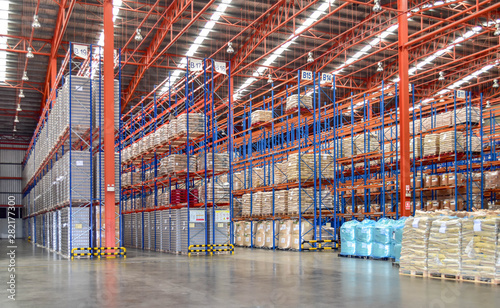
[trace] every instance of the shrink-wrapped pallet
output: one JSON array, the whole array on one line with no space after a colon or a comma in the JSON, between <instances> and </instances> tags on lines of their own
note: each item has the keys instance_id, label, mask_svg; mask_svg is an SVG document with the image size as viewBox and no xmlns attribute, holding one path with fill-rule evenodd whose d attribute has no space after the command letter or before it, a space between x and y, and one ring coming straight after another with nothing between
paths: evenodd
<instances>
[{"instance_id":1,"label":"shrink-wrapped pallet","mask_svg":"<svg viewBox=\"0 0 500 308\"><path fill-rule=\"evenodd\" d=\"M201 153L196 156L197 164L197 171L201 171L205 170L205 154L206 156L206 168L211 171L220 172L229 170L229 153L215 153L209 152L207 153Z\"/></svg>"},{"instance_id":2,"label":"shrink-wrapped pallet","mask_svg":"<svg viewBox=\"0 0 500 308\"><path fill-rule=\"evenodd\" d=\"M355 234L357 225L361 222L356 220L353 220L343 223L340 229L341 247L341 255L355 255L356 249L356 239Z\"/></svg>"},{"instance_id":3,"label":"shrink-wrapped pallet","mask_svg":"<svg viewBox=\"0 0 500 308\"><path fill-rule=\"evenodd\" d=\"M416 120L410 122L410 134L419 134L421 131L421 123L420 119L416 119ZM400 136L399 134L398 137Z\"/></svg>"},{"instance_id":4,"label":"shrink-wrapped pallet","mask_svg":"<svg viewBox=\"0 0 500 308\"><path fill-rule=\"evenodd\" d=\"M170 203L170 194L168 189L166 189L163 191L159 190L158 193L158 206L168 206Z\"/></svg>"},{"instance_id":5,"label":"shrink-wrapped pallet","mask_svg":"<svg viewBox=\"0 0 500 308\"><path fill-rule=\"evenodd\" d=\"M267 184L267 181L265 181L265 175L267 175L263 167L255 167L253 168L252 169L252 176L251 180L252 184L252 187L259 187L265 185L266 182Z\"/></svg>"},{"instance_id":6,"label":"shrink-wrapped pallet","mask_svg":"<svg viewBox=\"0 0 500 308\"><path fill-rule=\"evenodd\" d=\"M235 172L233 175L233 190L240 190L244 189L244 181L245 183L244 172L242 171L240 172Z\"/></svg>"},{"instance_id":7,"label":"shrink-wrapped pallet","mask_svg":"<svg viewBox=\"0 0 500 308\"><path fill-rule=\"evenodd\" d=\"M274 184L280 184L285 183L288 181L287 176L287 170L288 162L286 161L283 162L274 164Z\"/></svg>"},{"instance_id":8,"label":"shrink-wrapped pallet","mask_svg":"<svg viewBox=\"0 0 500 308\"><path fill-rule=\"evenodd\" d=\"M379 152L380 150L380 143L376 134L371 132L368 132L360 134L354 136L354 143L356 150L356 154L374 152Z\"/></svg>"},{"instance_id":9,"label":"shrink-wrapped pallet","mask_svg":"<svg viewBox=\"0 0 500 308\"><path fill-rule=\"evenodd\" d=\"M492 216L484 216L486 217L468 218L462 220L461 262L461 276L495 279L499 279L498 272L500 267L499 258L500 258L498 246L499 227L500 221L498 217Z\"/></svg>"},{"instance_id":10,"label":"shrink-wrapped pallet","mask_svg":"<svg viewBox=\"0 0 500 308\"><path fill-rule=\"evenodd\" d=\"M435 274L460 275L461 256L462 226L461 219L444 217L432 222L429 239L428 250L428 270L430 274Z\"/></svg>"},{"instance_id":11,"label":"shrink-wrapped pallet","mask_svg":"<svg viewBox=\"0 0 500 308\"><path fill-rule=\"evenodd\" d=\"M294 220L292 224L291 249L298 250L302 247L300 246L304 244L304 248L309 248L312 246L308 243L304 243L313 239L314 234L313 225L309 220L302 219L300 224L298 220ZM319 231L321 230L316 230Z\"/></svg>"},{"instance_id":12,"label":"shrink-wrapped pallet","mask_svg":"<svg viewBox=\"0 0 500 308\"><path fill-rule=\"evenodd\" d=\"M165 163L165 170L166 174L173 174L179 172L187 172L187 155L183 154L172 154L162 159ZM196 172L196 160L194 155L190 155L189 160L189 172Z\"/></svg>"},{"instance_id":13,"label":"shrink-wrapped pallet","mask_svg":"<svg viewBox=\"0 0 500 308\"><path fill-rule=\"evenodd\" d=\"M479 107L475 107L469 106L468 107L464 107L456 110L456 115L451 120L456 119L456 125L457 125L469 122L470 123L479 123L480 121L480 117L481 111Z\"/></svg>"},{"instance_id":14,"label":"shrink-wrapped pallet","mask_svg":"<svg viewBox=\"0 0 500 308\"><path fill-rule=\"evenodd\" d=\"M440 138L440 134L429 134L424 137L423 150L423 155L424 157L429 156L434 156L439 154L440 144L439 145Z\"/></svg>"},{"instance_id":15,"label":"shrink-wrapped pallet","mask_svg":"<svg viewBox=\"0 0 500 308\"><path fill-rule=\"evenodd\" d=\"M174 117L172 116L171 115L168 123L167 126L167 141L173 140L177 135L177 119Z\"/></svg>"},{"instance_id":16,"label":"shrink-wrapped pallet","mask_svg":"<svg viewBox=\"0 0 500 308\"><path fill-rule=\"evenodd\" d=\"M235 246L243 246L244 244L244 226L245 222L235 222L234 224L235 228L234 235L235 238L234 239Z\"/></svg>"},{"instance_id":17,"label":"shrink-wrapped pallet","mask_svg":"<svg viewBox=\"0 0 500 308\"><path fill-rule=\"evenodd\" d=\"M299 188L293 188L288 191L288 212L290 215L294 214L298 214L299 210L303 213L312 213L314 210L314 188L304 188L300 189L300 197L299 194Z\"/></svg>"},{"instance_id":18,"label":"shrink-wrapped pallet","mask_svg":"<svg viewBox=\"0 0 500 308\"><path fill-rule=\"evenodd\" d=\"M422 132L425 132L430 130L434 128L435 126L435 119L432 117L424 117L426 118L422 118L421 124L421 128Z\"/></svg>"},{"instance_id":19,"label":"shrink-wrapped pallet","mask_svg":"<svg viewBox=\"0 0 500 308\"><path fill-rule=\"evenodd\" d=\"M486 171L488 172L484 172L484 188L485 190L490 189L495 189L499 188L500 184L499 179L500 181L500 172L498 171Z\"/></svg>"},{"instance_id":20,"label":"shrink-wrapped pallet","mask_svg":"<svg viewBox=\"0 0 500 308\"><path fill-rule=\"evenodd\" d=\"M467 136L462 132L457 132L455 137L455 131L450 131L448 132L444 132L440 134L439 150L440 154L450 153L454 152L461 153L468 151L475 152L481 152L481 145L480 138L476 136Z\"/></svg>"},{"instance_id":21,"label":"shrink-wrapped pallet","mask_svg":"<svg viewBox=\"0 0 500 308\"><path fill-rule=\"evenodd\" d=\"M436 116L436 127L445 127L450 126L452 125L453 111L449 111L447 112L441 113L437 115Z\"/></svg>"},{"instance_id":22,"label":"shrink-wrapped pallet","mask_svg":"<svg viewBox=\"0 0 500 308\"><path fill-rule=\"evenodd\" d=\"M261 215L272 215L273 213L273 192L271 191L267 192L263 192L262 195L262 210Z\"/></svg>"},{"instance_id":23,"label":"shrink-wrapped pallet","mask_svg":"<svg viewBox=\"0 0 500 308\"><path fill-rule=\"evenodd\" d=\"M279 191L275 191L275 214L281 215L283 214L287 214L288 212L288 190L277 190Z\"/></svg>"},{"instance_id":24,"label":"shrink-wrapped pallet","mask_svg":"<svg viewBox=\"0 0 500 308\"><path fill-rule=\"evenodd\" d=\"M268 110L256 110L251 113L251 125L261 124L272 120L273 118L272 111Z\"/></svg>"},{"instance_id":25,"label":"shrink-wrapped pallet","mask_svg":"<svg viewBox=\"0 0 500 308\"><path fill-rule=\"evenodd\" d=\"M242 216L258 215L256 216L261 215L262 209L262 192L257 192L253 193L248 193L243 195L242 198Z\"/></svg>"},{"instance_id":26,"label":"shrink-wrapped pallet","mask_svg":"<svg viewBox=\"0 0 500 308\"><path fill-rule=\"evenodd\" d=\"M351 137L346 137L348 138L343 138L340 145L341 149L340 157L351 157L357 155L356 147Z\"/></svg>"},{"instance_id":27,"label":"shrink-wrapped pallet","mask_svg":"<svg viewBox=\"0 0 500 308\"><path fill-rule=\"evenodd\" d=\"M318 154L314 155L313 153L305 153L300 155L301 158L299 163L299 153L294 153L289 156L287 170L287 179L290 181L299 181L299 169L300 171L300 181L310 181L314 180L315 176L319 179L321 176L321 179L331 179L334 177L333 162L333 157L328 154ZM316 170L316 175L314 172L315 168ZM316 161L314 160L316 155ZM314 167L316 162L316 168Z\"/></svg>"},{"instance_id":28,"label":"shrink-wrapped pallet","mask_svg":"<svg viewBox=\"0 0 500 308\"><path fill-rule=\"evenodd\" d=\"M275 238L278 239L279 233L279 223L276 219L275 221L266 221L264 222L265 230L265 242L264 247L269 248L274 248L275 242ZM273 223L274 225L274 231L273 228Z\"/></svg>"},{"instance_id":29,"label":"shrink-wrapped pallet","mask_svg":"<svg viewBox=\"0 0 500 308\"><path fill-rule=\"evenodd\" d=\"M393 219L382 218L377 221L375 225L373 241L372 246L372 252L371 256L378 258L385 258L393 256L392 234L393 226L395 222Z\"/></svg>"},{"instance_id":30,"label":"shrink-wrapped pallet","mask_svg":"<svg viewBox=\"0 0 500 308\"><path fill-rule=\"evenodd\" d=\"M162 144L168 141L168 124L165 124L158 128L156 132L156 141L154 141L158 144Z\"/></svg>"},{"instance_id":31,"label":"shrink-wrapped pallet","mask_svg":"<svg viewBox=\"0 0 500 308\"><path fill-rule=\"evenodd\" d=\"M254 233L254 239L253 241L254 247L262 248L265 244L265 222L256 222L255 226L253 227L255 228Z\"/></svg>"},{"instance_id":32,"label":"shrink-wrapped pallet","mask_svg":"<svg viewBox=\"0 0 500 308\"><path fill-rule=\"evenodd\" d=\"M229 203L230 199L230 184L227 182L219 182L207 181L206 188L204 181L198 188L200 198L200 202L204 203L206 201L207 203L216 204ZM205 189L206 191L207 198L205 198Z\"/></svg>"},{"instance_id":33,"label":"shrink-wrapped pallet","mask_svg":"<svg viewBox=\"0 0 500 308\"><path fill-rule=\"evenodd\" d=\"M429 237L431 225L435 218L422 215L418 217L411 217L406 220L403 232L401 255L400 262L400 269L404 271L418 271L420 272L427 271L428 267L428 259Z\"/></svg>"},{"instance_id":34,"label":"shrink-wrapped pallet","mask_svg":"<svg viewBox=\"0 0 500 308\"><path fill-rule=\"evenodd\" d=\"M360 224L356 225L355 235L356 245L356 256L372 256L372 251L374 235L375 221L367 219L364 219Z\"/></svg>"},{"instance_id":35,"label":"shrink-wrapped pallet","mask_svg":"<svg viewBox=\"0 0 500 308\"><path fill-rule=\"evenodd\" d=\"M287 98L286 107L286 111L289 112L297 111L299 106L299 98L298 94L294 94L296 95L292 95ZM310 110L312 110L312 98L309 96L305 95L301 95L300 98L300 107L303 111L304 108Z\"/></svg>"},{"instance_id":36,"label":"shrink-wrapped pallet","mask_svg":"<svg viewBox=\"0 0 500 308\"><path fill-rule=\"evenodd\" d=\"M416 158L420 158L423 152L422 149L422 140L419 135L414 138L411 138L410 141L410 159Z\"/></svg>"},{"instance_id":37,"label":"shrink-wrapped pallet","mask_svg":"<svg viewBox=\"0 0 500 308\"><path fill-rule=\"evenodd\" d=\"M184 113L178 116L176 122L176 135L181 136L186 135L189 131L189 138L192 139L200 136L204 134L204 130L205 116L201 113L194 113L192 112L188 114Z\"/></svg>"},{"instance_id":38,"label":"shrink-wrapped pallet","mask_svg":"<svg viewBox=\"0 0 500 308\"><path fill-rule=\"evenodd\" d=\"M279 243L278 245L279 249L290 249L291 247L292 228L293 222L292 220L284 220L279 222Z\"/></svg>"},{"instance_id":39,"label":"shrink-wrapped pallet","mask_svg":"<svg viewBox=\"0 0 500 308\"><path fill-rule=\"evenodd\" d=\"M401 150L399 141L397 142L392 142L384 144L384 162L387 163L394 163L398 161L399 161L400 157ZM396 152L397 150L397 154L396 156ZM411 158L411 153L410 156Z\"/></svg>"},{"instance_id":40,"label":"shrink-wrapped pallet","mask_svg":"<svg viewBox=\"0 0 500 308\"><path fill-rule=\"evenodd\" d=\"M243 227L244 225L243 232L243 246L250 247L251 245L252 234L253 230L252 226L252 222L245 221Z\"/></svg>"}]
</instances>

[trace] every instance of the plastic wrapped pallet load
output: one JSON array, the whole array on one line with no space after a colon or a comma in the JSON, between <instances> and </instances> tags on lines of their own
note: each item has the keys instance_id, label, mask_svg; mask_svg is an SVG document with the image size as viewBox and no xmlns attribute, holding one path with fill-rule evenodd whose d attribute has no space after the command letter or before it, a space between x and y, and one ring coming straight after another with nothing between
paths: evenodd
<instances>
[{"instance_id":1,"label":"plastic wrapped pallet load","mask_svg":"<svg viewBox=\"0 0 500 308\"><path fill-rule=\"evenodd\" d=\"M280 184L285 183L288 181L287 174L287 170L288 162L286 161L283 162L274 164L274 184Z\"/></svg>"},{"instance_id":2,"label":"plastic wrapped pallet load","mask_svg":"<svg viewBox=\"0 0 500 308\"><path fill-rule=\"evenodd\" d=\"M403 237L403 232L405 223L408 218L407 217L403 217L394 222L394 223L392 227L391 237L392 237L391 243L392 247L392 257L394 257L396 262L400 262L401 252L401 245Z\"/></svg>"},{"instance_id":3,"label":"plastic wrapped pallet load","mask_svg":"<svg viewBox=\"0 0 500 308\"><path fill-rule=\"evenodd\" d=\"M352 138L350 137L346 137L348 138L343 138L341 141L341 146L340 144L341 150L340 157L351 157L357 155L357 150Z\"/></svg>"},{"instance_id":4,"label":"plastic wrapped pallet load","mask_svg":"<svg viewBox=\"0 0 500 308\"><path fill-rule=\"evenodd\" d=\"M374 234L372 248L372 252L371 256L378 258L387 258L393 256L392 247L392 229L395 222L393 219L382 218L376 222L374 230Z\"/></svg>"},{"instance_id":5,"label":"plastic wrapped pallet load","mask_svg":"<svg viewBox=\"0 0 500 308\"><path fill-rule=\"evenodd\" d=\"M189 134L189 138L192 139L200 136L204 134L204 130L205 116L201 113L194 113L192 112L188 114L184 113L177 117L176 126L176 135L183 136Z\"/></svg>"},{"instance_id":6,"label":"plastic wrapped pallet load","mask_svg":"<svg viewBox=\"0 0 500 308\"><path fill-rule=\"evenodd\" d=\"M487 215L489 216L464 218L462 221L461 261L461 275L469 279L474 277L481 279L500 279L498 273L500 266L500 258L498 245L499 237L500 218L497 216Z\"/></svg>"},{"instance_id":7,"label":"plastic wrapped pallet load","mask_svg":"<svg viewBox=\"0 0 500 308\"><path fill-rule=\"evenodd\" d=\"M279 191L275 191L275 215L278 214L284 214L288 213L288 190L277 190Z\"/></svg>"},{"instance_id":8,"label":"plastic wrapped pallet load","mask_svg":"<svg viewBox=\"0 0 500 308\"><path fill-rule=\"evenodd\" d=\"M293 220L292 226L291 249L298 250L300 249L302 244L304 245L304 248L309 248L312 246L308 243L303 243L313 239L314 232L313 228L313 224L309 221L305 219L302 219L300 224L298 220Z\"/></svg>"},{"instance_id":9,"label":"plastic wrapped pallet load","mask_svg":"<svg viewBox=\"0 0 500 308\"><path fill-rule=\"evenodd\" d=\"M279 249L290 249L291 247L292 228L293 222L292 220L284 220L279 222L279 243L278 245Z\"/></svg>"},{"instance_id":10,"label":"plastic wrapped pallet load","mask_svg":"<svg viewBox=\"0 0 500 308\"><path fill-rule=\"evenodd\" d=\"M453 119L456 119L456 125L462 124L467 122L474 123L479 123L480 121L480 117L481 111L479 107L475 107L469 106L468 107L464 107L456 110L456 113L454 117L452 117L452 125L453 123Z\"/></svg>"},{"instance_id":11,"label":"plastic wrapped pallet load","mask_svg":"<svg viewBox=\"0 0 500 308\"><path fill-rule=\"evenodd\" d=\"M299 153L294 153L289 156L287 170L287 177L289 181L308 180L314 180L314 155L306 153L307 154L301 154L299 160Z\"/></svg>"},{"instance_id":12,"label":"plastic wrapped pallet load","mask_svg":"<svg viewBox=\"0 0 500 308\"><path fill-rule=\"evenodd\" d=\"M273 118L272 111L268 110L256 110L251 113L251 125L255 125L260 124L271 121Z\"/></svg>"},{"instance_id":13,"label":"plastic wrapped pallet load","mask_svg":"<svg viewBox=\"0 0 500 308\"><path fill-rule=\"evenodd\" d=\"M461 219L454 217L442 217L432 222L429 239L428 252L428 270L430 274L460 275L462 228Z\"/></svg>"},{"instance_id":14,"label":"plastic wrapped pallet load","mask_svg":"<svg viewBox=\"0 0 500 308\"><path fill-rule=\"evenodd\" d=\"M455 131L447 131L449 132L444 132L440 134L439 147L439 151L440 155L447 153L462 152L466 151L466 142L464 133L459 131L455 135Z\"/></svg>"},{"instance_id":15,"label":"plastic wrapped pallet load","mask_svg":"<svg viewBox=\"0 0 500 308\"><path fill-rule=\"evenodd\" d=\"M354 145L356 149L357 154L361 153L378 152L380 151L380 144L378 140L378 136L374 133L370 132L365 133L359 134L354 136Z\"/></svg>"},{"instance_id":16,"label":"plastic wrapped pallet load","mask_svg":"<svg viewBox=\"0 0 500 308\"><path fill-rule=\"evenodd\" d=\"M411 217L406 220L403 233L400 263L400 267L401 271L411 271L424 272L428 270L428 258L429 236L432 222L436 218L425 216L420 216L418 217Z\"/></svg>"},{"instance_id":17,"label":"plastic wrapped pallet load","mask_svg":"<svg viewBox=\"0 0 500 308\"><path fill-rule=\"evenodd\" d=\"M218 172L229 170L229 153L214 153L208 152L210 153L201 153L196 156L197 166L197 170L200 171L205 170L205 164L207 169L208 170ZM205 154L206 156L206 163L205 160Z\"/></svg>"},{"instance_id":18,"label":"plastic wrapped pallet load","mask_svg":"<svg viewBox=\"0 0 500 308\"><path fill-rule=\"evenodd\" d=\"M167 126L167 141L173 140L177 135L177 119L174 117L172 116L171 115L168 123Z\"/></svg>"},{"instance_id":19,"label":"plastic wrapped pallet load","mask_svg":"<svg viewBox=\"0 0 500 308\"><path fill-rule=\"evenodd\" d=\"M255 225L255 229L256 229L254 233L255 234L253 244L254 242L254 247L262 248L265 244L265 226L266 228L265 222L257 222Z\"/></svg>"},{"instance_id":20,"label":"plastic wrapped pallet load","mask_svg":"<svg viewBox=\"0 0 500 308\"><path fill-rule=\"evenodd\" d=\"M299 194L299 188L293 188L288 191L288 214L291 215L298 214L299 210L303 213L313 213L314 209L314 188L304 188L300 189L300 197Z\"/></svg>"},{"instance_id":21,"label":"plastic wrapped pallet load","mask_svg":"<svg viewBox=\"0 0 500 308\"><path fill-rule=\"evenodd\" d=\"M273 213L273 192L271 191L267 192L263 192L262 195L262 210L261 215L272 215Z\"/></svg>"},{"instance_id":22,"label":"plastic wrapped pallet load","mask_svg":"<svg viewBox=\"0 0 500 308\"><path fill-rule=\"evenodd\" d=\"M341 245L341 255L355 255L356 251L356 238L355 234L357 225L361 222L356 220L353 220L343 223L340 229Z\"/></svg>"},{"instance_id":23,"label":"plastic wrapped pallet load","mask_svg":"<svg viewBox=\"0 0 500 308\"><path fill-rule=\"evenodd\" d=\"M279 235L279 223L278 219L273 221L266 221L264 222L265 226L265 243L264 247L269 248L274 248L275 242L275 235L277 239Z\"/></svg>"},{"instance_id":24,"label":"plastic wrapped pallet load","mask_svg":"<svg viewBox=\"0 0 500 308\"><path fill-rule=\"evenodd\" d=\"M163 159L162 161L165 161L166 166L165 167L166 174L171 174L179 172L187 172L187 155L183 154L171 154ZM194 156L190 154L189 161L189 172L195 172L196 170L196 160Z\"/></svg>"},{"instance_id":25,"label":"plastic wrapped pallet load","mask_svg":"<svg viewBox=\"0 0 500 308\"><path fill-rule=\"evenodd\" d=\"M265 180L267 173L266 173L264 168L262 167L256 167L252 168L252 178L251 176L252 187L259 187L265 185L265 183L268 183Z\"/></svg>"},{"instance_id":26,"label":"plastic wrapped pallet load","mask_svg":"<svg viewBox=\"0 0 500 308\"><path fill-rule=\"evenodd\" d=\"M243 246L247 247L251 247L252 229L252 223L247 221L246 220L243 224Z\"/></svg>"},{"instance_id":27,"label":"plastic wrapped pallet load","mask_svg":"<svg viewBox=\"0 0 500 308\"><path fill-rule=\"evenodd\" d=\"M214 204L229 203L230 191L230 184L227 182L223 183L219 182L214 183L213 181L208 181L206 188L207 194L207 198L205 198L205 186L203 182L198 189L200 197L200 202L204 203L205 202Z\"/></svg>"},{"instance_id":28,"label":"plastic wrapped pallet load","mask_svg":"<svg viewBox=\"0 0 500 308\"><path fill-rule=\"evenodd\" d=\"M372 254L373 240L375 224L375 221L368 219L364 219L360 224L356 226L355 232L356 238L356 256L371 256Z\"/></svg>"},{"instance_id":29,"label":"plastic wrapped pallet load","mask_svg":"<svg viewBox=\"0 0 500 308\"><path fill-rule=\"evenodd\" d=\"M298 110L299 104L299 98L298 94L293 94L295 95L292 95L287 98L286 107L286 111L289 112L293 112ZM312 97L305 95L301 95L300 98L300 105L301 111L304 111L304 109L312 110Z\"/></svg>"},{"instance_id":30,"label":"plastic wrapped pallet load","mask_svg":"<svg viewBox=\"0 0 500 308\"><path fill-rule=\"evenodd\" d=\"M243 246L244 244L244 222L235 222L234 225L235 229L234 234L234 242L236 246Z\"/></svg>"},{"instance_id":31,"label":"plastic wrapped pallet load","mask_svg":"<svg viewBox=\"0 0 500 308\"><path fill-rule=\"evenodd\" d=\"M439 154L440 144L439 145L440 138L440 134L429 134L424 137L423 148L423 155L424 157L429 156L434 156Z\"/></svg>"}]
</instances>

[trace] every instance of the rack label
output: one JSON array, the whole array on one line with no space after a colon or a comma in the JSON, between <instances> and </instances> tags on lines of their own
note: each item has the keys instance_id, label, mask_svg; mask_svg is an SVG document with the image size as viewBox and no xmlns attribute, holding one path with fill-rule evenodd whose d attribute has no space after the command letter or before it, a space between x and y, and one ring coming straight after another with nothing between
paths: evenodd
<instances>
[{"instance_id":1,"label":"rack label","mask_svg":"<svg viewBox=\"0 0 500 308\"><path fill-rule=\"evenodd\" d=\"M214 63L215 67L215 71L222 74L227 75L226 70L226 63L224 62L219 62L215 61Z\"/></svg>"},{"instance_id":2,"label":"rack label","mask_svg":"<svg viewBox=\"0 0 500 308\"><path fill-rule=\"evenodd\" d=\"M461 99L465 99L466 97L466 92L462 90L459 90L455 93L457 93L456 96L457 98Z\"/></svg>"},{"instance_id":3,"label":"rack label","mask_svg":"<svg viewBox=\"0 0 500 308\"><path fill-rule=\"evenodd\" d=\"M189 59L189 69L192 71L202 71L203 69L203 61L199 59Z\"/></svg>"},{"instance_id":4,"label":"rack label","mask_svg":"<svg viewBox=\"0 0 500 308\"><path fill-rule=\"evenodd\" d=\"M80 45L74 44L73 47L74 54L76 57L85 58L85 60L88 56L88 46L84 45Z\"/></svg>"},{"instance_id":5,"label":"rack label","mask_svg":"<svg viewBox=\"0 0 500 308\"><path fill-rule=\"evenodd\" d=\"M331 74L326 73L322 73L321 76L321 83L323 83L332 84L333 82L333 75Z\"/></svg>"},{"instance_id":6,"label":"rack label","mask_svg":"<svg viewBox=\"0 0 500 308\"><path fill-rule=\"evenodd\" d=\"M313 79L313 75L311 71L302 71L301 74L301 79L304 80L311 80Z\"/></svg>"}]
</instances>

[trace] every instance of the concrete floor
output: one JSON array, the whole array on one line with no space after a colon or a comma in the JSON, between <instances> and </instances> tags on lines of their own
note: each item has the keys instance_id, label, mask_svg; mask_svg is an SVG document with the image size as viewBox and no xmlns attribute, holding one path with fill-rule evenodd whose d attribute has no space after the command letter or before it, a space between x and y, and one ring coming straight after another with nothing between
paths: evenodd
<instances>
[{"instance_id":1,"label":"concrete floor","mask_svg":"<svg viewBox=\"0 0 500 308\"><path fill-rule=\"evenodd\" d=\"M287 307L448 307L500 307L500 286L480 285L398 276L398 270L389 262L339 258L335 252L295 252L237 249L234 256L202 257L189 257L129 249L127 259L69 261L23 241L17 241L16 264L16 302L8 300L5 286L8 279L6 252L7 241L0 239L0 279L1 283L0 308L21 307L64 307L68 308L93 307Z\"/></svg>"}]
</instances>

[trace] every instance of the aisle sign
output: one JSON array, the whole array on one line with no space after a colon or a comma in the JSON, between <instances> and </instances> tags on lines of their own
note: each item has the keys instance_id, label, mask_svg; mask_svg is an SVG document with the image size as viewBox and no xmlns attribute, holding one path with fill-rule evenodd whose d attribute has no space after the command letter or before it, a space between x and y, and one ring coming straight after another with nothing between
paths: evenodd
<instances>
[{"instance_id":1,"label":"aisle sign","mask_svg":"<svg viewBox=\"0 0 500 308\"><path fill-rule=\"evenodd\" d=\"M301 79L304 80L313 80L313 75L311 71L301 71Z\"/></svg>"},{"instance_id":2,"label":"aisle sign","mask_svg":"<svg viewBox=\"0 0 500 308\"><path fill-rule=\"evenodd\" d=\"M189 70L194 71L202 71L203 69L203 60L197 59L189 59Z\"/></svg>"},{"instance_id":3,"label":"aisle sign","mask_svg":"<svg viewBox=\"0 0 500 308\"><path fill-rule=\"evenodd\" d=\"M85 58L85 60L88 56L88 46L84 45L80 45L74 44L73 47L74 55L77 57Z\"/></svg>"},{"instance_id":4,"label":"aisle sign","mask_svg":"<svg viewBox=\"0 0 500 308\"><path fill-rule=\"evenodd\" d=\"M466 97L466 92L463 90L458 90L456 93L458 94L456 95L458 99L465 99Z\"/></svg>"},{"instance_id":5,"label":"aisle sign","mask_svg":"<svg viewBox=\"0 0 500 308\"><path fill-rule=\"evenodd\" d=\"M205 211L203 210L190 210L189 213L190 218L189 221L192 222L205 222Z\"/></svg>"},{"instance_id":6,"label":"aisle sign","mask_svg":"<svg viewBox=\"0 0 500 308\"><path fill-rule=\"evenodd\" d=\"M224 62L219 62L215 61L214 63L215 67L215 71L222 74L227 75L226 70L226 63Z\"/></svg>"},{"instance_id":7,"label":"aisle sign","mask_svg":"<svg viewBox=\"0 0 500 308\"><path fill-rule=\"evenodd\" d=\"M333 82L333 75L331 74L326 73L322 73L321 76L321 83L323 83L332 84Z\"/></svg>"}]
</instances>

